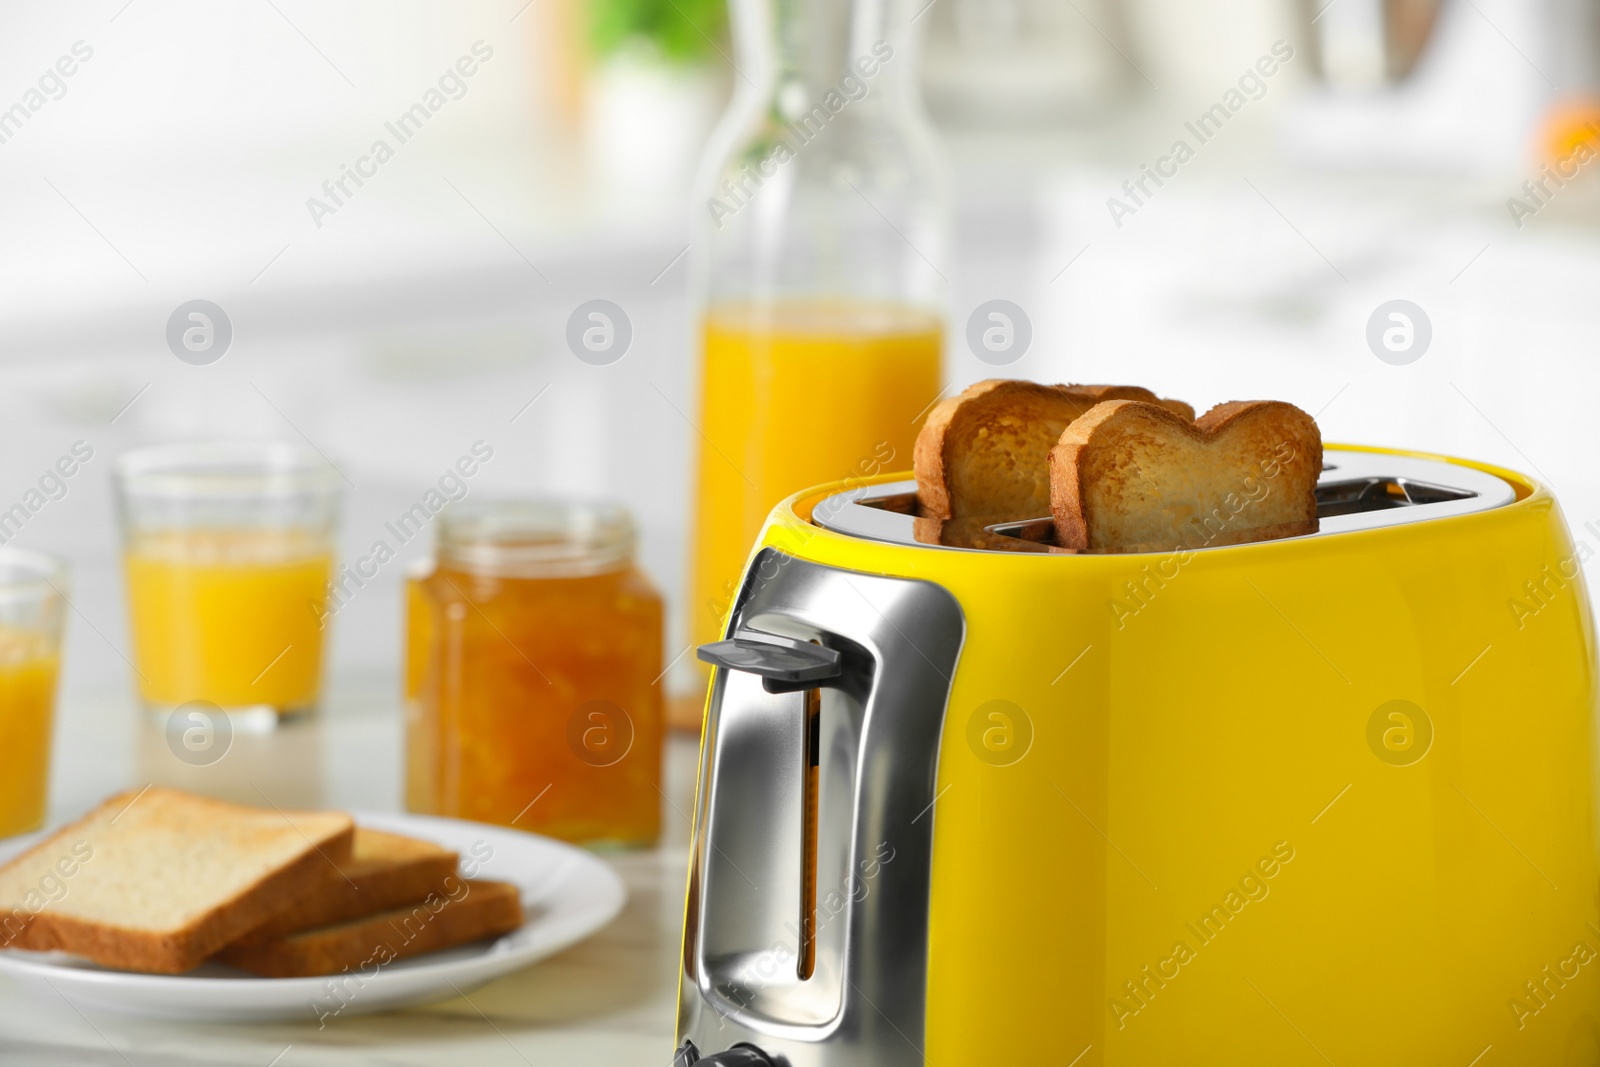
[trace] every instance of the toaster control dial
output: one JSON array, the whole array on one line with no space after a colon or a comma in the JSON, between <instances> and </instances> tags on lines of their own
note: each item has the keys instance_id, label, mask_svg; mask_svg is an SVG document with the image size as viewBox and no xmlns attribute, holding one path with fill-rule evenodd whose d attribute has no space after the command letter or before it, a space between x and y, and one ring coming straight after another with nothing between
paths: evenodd
<instances>
[{"instance_id":1,"label":"toaster control dial","mask_svg":"<svg viewBox=\"0 0 1600 1067\"><path fill-rule=\"evenodd\" d=\"M838 650L806 641L741 626L730 639L700 646L697 653L699 659L725 669L750 673L760 676L766 691L775 694L815 688L820 684L837 678L842 674L841 655Z\"/></svg>"},{"instance_id":2,"label":"toaster control dial","mask_svg":"<svg viewBox=\"0 0 1600 1067\"><path fill-rule=\"evenodd\" d=\"M692 1042L686 1041L675 1058L673 1067L783 1067L782 1063L771 1058L750 1044L740 1044L724 1052L702 1057Z\"/></svg>"}]
</instances>

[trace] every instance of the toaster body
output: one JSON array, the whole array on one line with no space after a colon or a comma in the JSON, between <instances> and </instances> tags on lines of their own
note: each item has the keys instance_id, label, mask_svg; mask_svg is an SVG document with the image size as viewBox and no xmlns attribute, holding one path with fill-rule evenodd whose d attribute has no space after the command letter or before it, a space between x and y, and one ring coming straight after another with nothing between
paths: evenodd
<instances>
[{"instance_id":1,"label":"toaster body","mask_svg":"<svg viewBox=\"0 0 1600 1067\"><path fill-rule=\"evenodd\" d=\"M1572 538L1550 493L1518 473L1433 456L1330 447L1321 484L1322 531L1314 536L1166 553L1094 554L957 549L917 543L908 485L892 478L814 489L775 508L729 615L728 639L703 651L717 665L707 705L680 983L679 1058L810 1067L901 1067L972 1062L1147 1065L1247 1063L1424 1064L1600 1064L1600 899L1595 836L1595 639L1580 565L1600 544L1600 528Z\"/></svg>"}]
</instances>

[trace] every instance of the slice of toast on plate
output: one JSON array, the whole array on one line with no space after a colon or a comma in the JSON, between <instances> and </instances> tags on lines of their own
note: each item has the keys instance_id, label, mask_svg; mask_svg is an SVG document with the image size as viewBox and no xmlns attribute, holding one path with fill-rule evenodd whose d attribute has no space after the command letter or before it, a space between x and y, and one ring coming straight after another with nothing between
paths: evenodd
<instances>
[{"instance_id":1,"label":"slice of toast on plate","mask_svg":"<svg viewBox=\"0 0 1600 1067\"><path fill-rule=\"evenodd\" d=\"M942 520L986 517L991 523L1048 516L1050 504L1049 452L1068 425L1102 401L1115 399L1140 400L1169 409L1175 416L1193 420L1193 409L1181 401L1160 399L1147 389L1135 386L1103 385L1044 385L1026 381L991 379L974 385L935 406L916 440L913 458L921 517Z\"/></svg>"},{"instance_id":2,"label":"slice of toast on plate","mask_svg":"<svg viewBox=\"0 0 1600 1067\"><path fill-rule=\"evenodd\" d=\"M192 969L216 951L267 920L297 896L322 884L329 867L349 861L354 825L348 814L248 807L160 786L117 795L0 868L0 947L72 953L108 967L141 972L178 973Z\"/></svg>"},{"instance_id":3,"label":"slice of toast on plate","mask_svg":"<svg viewBox=\"0 0 1600 1067\"><path fill-rule=\"evenodd\" d=\"M325 926L424 900L431 894L444 892L446 880L456 875L458 853L434 843L360 826L355 829L350 859L339 866L327 865L323 873L322 884L301 894L289 906L233 944L251 945L269 942L296 931Z\"/></svg>"},{"instance_id":4,"label":"slice of toast on plate","mask_svg":"<svg viewBox=\"0 0 1600 1067\"><path fill-rule=\"evenodd\" d=\"M262 944L228 946L217 960L265 977L304 977L334 974L345 970L367 972L397 960L507 933L522 926L523 916L517 886L507 883L451 877L443 890L415 904L291 934Z\"/></svg>"},{"instance_id":5,"label":"slice of toast on plate","mask_svg":"<svg viewBox=\"0 0 1600 1067\"><path fill-rule=\"evenodd\" d=\"M1313 532L1317 529L1316 484L1322 468L1321 434L1314 420L1297 406L1275 401L1231 402L1219 405L1191 423L1159 405L1115 399L1098 405L1063 431L1049 458L1051 507L1056 544L1075 551L1154 551L1211 547Z\"/></svg>"}]
</instances>

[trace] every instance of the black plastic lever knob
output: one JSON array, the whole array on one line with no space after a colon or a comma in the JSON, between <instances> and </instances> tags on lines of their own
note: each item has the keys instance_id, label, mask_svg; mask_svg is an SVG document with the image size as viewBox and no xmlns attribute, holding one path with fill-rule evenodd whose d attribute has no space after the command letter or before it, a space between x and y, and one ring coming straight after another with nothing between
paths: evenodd
<instances>
[{"instance_id":1,"label":"black plastic lever knob","mask_svg":"<svg viewBox=\"0 0 1600 1067\"><path fill-rule=\"evenodd\" d=\"M821 683L837 678L842 674L842 657L838 650L806 641L742 627L729 639L700 646L696 652L700 660L726 669L755 674L762 678L764 688L771 693L782 693L817 687Z\"/></svg>"},{"instance_id":2,"label":"black plastic lever knob","mask_svg":"<svg viewBox=\"0 0 1600 1067\"><path fill-rule=\"evenodd\" d=\"M698 1063L703 1067L775 1067L774 1061L752 1046L745 1045L702 1058Z\"/></svg>"},{"instance_id":3,"label":"black plastic lever knob","mask_svg":"<svg viewBox=\"0 0 1600 1067\"><path fill-rule=\"evenodd\" d=\"M698 1067L776 1067L776 1062L753 1046L746 1044L740 1044L727 1051L701 1057L691 1042L685 1042L674 1062L674 1067L687 1067L691 1065Z\"/></svg>"}]
</instances>

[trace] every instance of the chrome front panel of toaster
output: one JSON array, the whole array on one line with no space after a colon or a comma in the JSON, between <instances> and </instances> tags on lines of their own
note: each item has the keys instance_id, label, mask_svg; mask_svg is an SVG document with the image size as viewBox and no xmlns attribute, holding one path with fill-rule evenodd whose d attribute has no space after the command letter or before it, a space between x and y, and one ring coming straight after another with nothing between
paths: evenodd
<instances>
[{"instance_id":1,"label":"chrome front panel of toaster","mask_svg":"<svg viewBox=\"0 0 1600 1067\"><path fill-rule=\"evenodd\" d=\"M843 653L843 673L816 691L772 694L754 674L718 669L705 732L684 945L679 1034L705 1055L748 1042L790 1067L922 1067L930 878L937 760L947 698L965 630L961 610L951 594L931 583L866 575L811 564L767 547L752 560L728 632L749 628L820 643ZM806 836L807 753L817 753L815 833ZM801 965L803 916L809 916L814 965ZM818 726L807 730L808 698ZM807 883L814 885L814 907L808 905Z\"/></svg>"}]
</instances>

